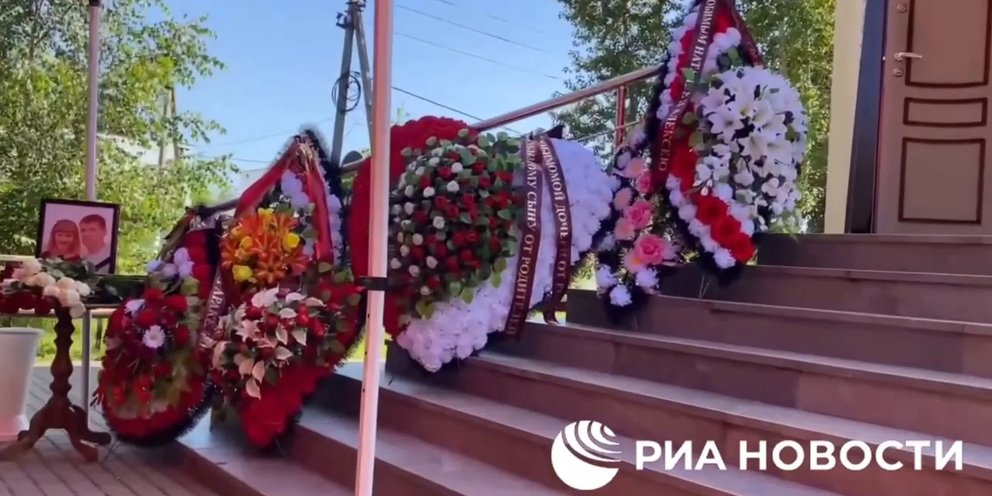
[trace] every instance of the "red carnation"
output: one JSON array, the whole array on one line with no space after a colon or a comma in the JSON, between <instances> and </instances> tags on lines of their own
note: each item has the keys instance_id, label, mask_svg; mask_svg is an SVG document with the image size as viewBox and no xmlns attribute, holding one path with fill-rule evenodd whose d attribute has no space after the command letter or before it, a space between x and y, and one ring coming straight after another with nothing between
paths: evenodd
<instances>
[{"instance_id":1,"label":"red carnation","mask_svg":"<svg viewBox=\"0 0 992 496\"><path fill-rule=\"evenodd\" d=\"M164 301L165 307L180 313L186 312L188 308L188 302L186 297L178 294L174 294L166 297Z\"/></svg>"},{"instance_id":2,"label":"red carnation","mask_svg":"<svg viewBox=\"0 0 992 496\"><path fill-rule=\"evenodd\" d=\"M442 196L436 196L434 203L435 207L441 210L445 210L449 206L450 202L446 197Z\"/></svg>"},{"instance_id":3,"label":"red carnation","mask_svg":"<svg viewBox=\"0 0 992 496\"><path fill-rule=\"evenodd\" d=\"M695 195L697 210L697 217L699 221L706 225L712 226L719 220L726 215L727 205L720 199L712 196L699 194L701 195Z\"/></svg>"},{"instance_id":4,"label":"red carnation","mask_svg":"<svg viewBox=\"0 0 992 496\"><path fill-rule=\"evenodd\" d=\"M457 247L462 246L465 242L465 234L460 231L455 231L452 236L452 243Z\"/></svg>"},{"instance_id":5,"label":"red carnation","mask_svg":"<svg viewBox=\"0 0 992 496\"><path fill-rule=\"evenodd\" d=\"M494 237L489 240L491 250L498 253L498 252L502 250L502 244L500 240Z\"/></svg>"},{"instance_id":6,"label":"red carnation","mask_svg":"<svg viewBox=\"0 0 992 496\"><path fill-rule=\"evenodd\" d=\"M741 232L741 224L735 217L727 215L718 221L712 226L711 233L714 240L722 246L726 247L732 243Z\"/></svg>"},{"instance_id":7,"label":"red carnation","mask_svg":"<svg viewBox=\"0 0 992 496\"><path fill-rule=\"evenodd\" d=\"M472 230L467 233L465 237L466 241L471 244L476 244L479 242L480 236L478 232L474 230Z\"/></svg>"},{"instance_id":8,"label":"red carnation","mask_svg":"<svg viewBox=\"0 0 992 496\"><path fill-rule=\"evenodd\" d=\"M477 161L477 162L472 165L471 167L473 172L477 174L481 174L486 168L485 164Z\"/></svg>"},{"instance_id":9,"label":"red carnation","mask_svg":"<svg viewBox=\"0 0 992 496\"><path fill-rule=\"evenodd\" d=\"M160 324L164 327L172 327L176 325L179 320L179 316L174 312L169 311L167 312L160 312Z\"/></svg>"},{"instance_id":10,"label":"red carnation","mask_svg":"<svg viewBox=\"0 0 992 496\"><path fill-rule=\"evenodd\" d=\"M475 196L469 193L465 193L461 195L461 203L463 207L473 206L476 202Z\"/></svg>"},{"instance_id":11,"label":"red carnation","mask_svg":"<svg viewBox=\"0 0 992 496\"><path fill-rule=\"evenodd\" d=\"M306 312L302 312L297 314L296 321L296 325L301 326L307 326L311 320L310 316Z\"/></svg>"},{"instance_id":12,"label":"red carnation","mask_svg":"<svg viewBox=\"0 0 992 496\"><path fill-rule=\"evenodd\" d=\"M248 306L246 310L245 317L248 319L254 320L258 319L262 317L263 313L262 309L254 306Z\"/></svg>"},{"instance_id":13,"label":"red carnation","mask_svg":"<svg viewBox=\"0 0 992 496\"><path fill-rule=\"evenodd\" d=\"M410 255L413 260L418 262L424 260L425 256L426 256L423 248L419 246L415 246L410 249Z\"/></svg>"},{"instance_id":14,"label":"red carnation","mask_svg":"<svg viewBox=\"0 0 992 496\"><path fill-rule=\"evenodd\" d=\"M460 264L456 256L450 256L445 260L445 264L449 271L456 271L460 269Z\"/></svg>"},{"instance_id":15,"label":"red carnation","mask_svg":"<svg viewBox=\"0 0 992 496\"><path fill-rule=\"evenodd\" d=\"M450 180L454 176L454 172L448 167L440 167L437 171L438 176L445 180Z\"/></svg>"},{"instance_id":16,"label":"red carnation","mask_svg":"<svg viewBox=\"0 0 992 496\"><path fill-rule=\"evenodd\" d=\"M447 246L443 243L439 243L432 246L432 251L438 258L442 258L446 256L448 252Z\"/></svg>"},{"instance_id":17,"label":"red carnation","mask_svg":"<svg viewBox=\"0 0 992 496\"><path fill-rule=\"evenodd\" d=\"M478 185L480 189L489 189L491 186L491 182L488 176L481 176L478 181Z\"/></svg>"},{"instance_id":18,"label":"red carnation","mask_svg":"<svg viewBox=\"0 0 992 496\"><path fill-rule=\"evenodd\" d=\"M412 217L413 222L418 225L424 225L428 223L429 217L427 213L422 210L417 210L413 212Z\"/></svg>"},{"instance_id":19,"label":"red carnation","mask_svg":"<svg viewBox=\"0 0 992 496\"><path fill-rule=\"evenodd\" d=\"M162 290L156 287L148 287L145 291L144 296L145 300L151 302L161 302L164 298L164 294Z\"/></svg>"},{"instance_id":20,"label":"red carnation","mask_svg":"<svg viewBox=\"0 0 992 496\"><path fill-rule=\"evenodd\" d=\"M173 332L173 342L177 348L184 348L188 346L190 341L190 331L187 326L181 325L176 328Z\"/></svg>"},{"instance_id":21,"label":"red carnation","mask_svg":"<svg viewBox=\"0 0 992 496\"><path fill-rule=\"evenodd\" d=\"M729 245L729 249L734 258L740 263L746 263L752 259L756 252L756 249L750 237L740 231Z\"/></svg>"},{"instance_id":22,"label":"red carnation","mask_svg":"<svg viewBox=\"0 0 992 496\"><path fill-rule=\"evenodd\" d=\"M460 255L461 259L467 262L471 261L475 259L475 257L471 250L465 249L460 252Z\"/></svg>"},{"instance_id":23,"label":"red carnation","mask_svg":"<svg viewBox=\"0 0 992 496\"><path fill-rule=\"evenodd\" d=\"M419 183L420 187L425 189L426 188L431 186L432 182L430 178L426 175L425 175L420 178Z\"/></svg>"},{"instance_id":24,"label":"red carnation","mask_svg":"<svg viewBox=\"0 0 992 496\"><path fill-rule=\"evenodd\" d=\"M427 281L427 286L432 289L437 289L441 287L441 281L439 277L435 275L432 275Z\"/></svg>"},{"instance_id":25,"label":"red carnation","mask_svg":"<svg viewBox=\"0 0 992 496\"><path fill-rule=\"evenodd\" d=\"M168 361L162 361L157 362L153 368L154 375L158 378L165 378L169 377L172 373L173 369L172 364Z\"/></svg>"},{"instance_id":26,"label":"red carnation","mask_svg":"<svg viewBox=\"0 0 992 496\"><path fill-rule=\"evenodd\" d=\"M134 321L136 326L140 328L148 328L158 323L158 313L152 309L148 308L144 308L137 312Z\"/></svg>"}]
</instances>

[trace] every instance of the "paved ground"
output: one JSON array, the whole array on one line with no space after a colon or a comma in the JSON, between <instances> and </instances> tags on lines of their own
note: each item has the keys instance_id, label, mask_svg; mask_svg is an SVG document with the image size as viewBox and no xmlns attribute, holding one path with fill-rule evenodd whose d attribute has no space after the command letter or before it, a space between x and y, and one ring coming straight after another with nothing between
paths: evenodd
<instances>
[{"instance_id":1,"label":"paved ground","mask_svg":"<svg viewBox=\"0 0 992 496\"><path fill-rule=\"evenodd\" d=\"M101 451L101 461L94 463L84 463L81 458L71 447L63 432L51 431L38 443L33 451L25 453L13 462L0 462L0 496L215 496L215 494L183 473L179 467L165 459L162 452L139 450L121 445ZM33 377L29 407L30 413L40 407L48 397L50 376L45 368L37 368ZM73 376L73 400L81 405L78 369ZM102 419L95 411L90 418L94 428L105 429Z\"/></svg>"}]
</instances>

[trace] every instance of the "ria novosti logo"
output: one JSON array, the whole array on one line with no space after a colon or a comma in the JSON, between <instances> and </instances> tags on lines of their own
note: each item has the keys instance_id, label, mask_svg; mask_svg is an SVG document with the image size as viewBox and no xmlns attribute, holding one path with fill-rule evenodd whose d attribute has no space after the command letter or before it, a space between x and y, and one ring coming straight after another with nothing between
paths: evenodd
<instances>
[{"instance_id":1,"label":"ria novosti logo","mask_svg":"<svg viewBox=\"0 0 992 496\"><path fill-rule=\"evenodd\" d=\"M606 448L619 446L611 429L600 422L584 420L568 424L556 437L551 448L551 460L554 470L563 483L573 489L588 491L599 489L610 483L619 471L618 451Z\"/></svg>"},{"instance_id":2,"label":"ria novosti logo","mask_svg":"<svg viewBox=\"0 0 992 496\"><path fill-rule=\"evenodd\" d=\"M963 469L963 442L947 440L886 440L873 445L855 440L840 443L824 440L813 440L802 442L788 440L775 443L741 440L737 452L737 466L729 469L765 471L771 468L783 471L807 470L818 471L840 470L861 471L873 465L885 471L937 469L959 471ZM569 424L557 435L552 445L551 456L552 465L559 478L572 489L587 491L599 489L610 483L619 471L620 444L612 430L600 422L585 420ZM639 471L650 465L658 470L729 470L720 449L721 445L716 441L705 441L701 447L690 442L683 442L636 440L635 444L634 468ZM933 460L924 464L924 456Z\"/></svg>"}]
</instances>

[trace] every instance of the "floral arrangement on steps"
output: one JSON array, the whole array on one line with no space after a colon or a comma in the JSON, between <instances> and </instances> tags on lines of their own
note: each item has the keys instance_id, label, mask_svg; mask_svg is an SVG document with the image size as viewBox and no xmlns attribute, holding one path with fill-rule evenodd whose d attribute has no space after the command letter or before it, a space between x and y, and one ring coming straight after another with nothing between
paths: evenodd
<instances>
[{"instance_id":1,"label":"floral arrangement on steps","mask_svg":"<svg viewBox=\"0 0 992 496\"><path fill-rule=\"evenodd\" d=\"M111 315L104 340L106 350L92 404L101 408L108 426L120 441L140 446L157 446L170 442L187 431L201 418L208 404L212 388L207 379L207 356L198 344L207 310L207 300L212 290L219 261L218 242L223 220L216 217L202 218L191 209L166 239L159 258L149 263L144 293L140 298L129 299Z\"/></svg>"},{"instance_id":2,"label":"floral arrangement on steps","mask_svg":"<svg viewBox=\"0 0 992 496\"><path fill-rule=\"evenodd\" d=\"M331 200L319 167L314 141L300 135L267 173L249 187L240 199L233 219L221 243L223 294L217 297L228 303L209 338L202 343L211 356L210 375L219 392L214 410L218 421L233 411L251 444L260 448L272 446L292 425L306 399L315 389L319 381L333 372L359 338L364 312L363 291L356 285L350 271L340 265L341 199Z\"/></svg>"},{"instance_id":3,"label":"floral arrangement on steps","mask_svg":"<svg viewBox=\"0 0 992 496\"><path fill-rule=\"evenodd\" d=\"M621 184L613 195L613 235L598 247L597 287L611 311L616 312L644 300L644 295L660 291L664 278L657 276L686 261L698 261L724 284L734 280L755 255L760 235L793 215L800 195L796 183L805 151L806 119L798 93L781 76L761 67L762 59L740 16L729 0L697 0L674 33L646 121L645 132L635 133L615 157L613 169Z\"/></svg>"},{"instance_id":4,"label":"floral arrangement on steps","mask_svg":"<svg viewBox=\"0 0 992 496\"><path fill-rule=\"evenodd\" d=\"M395 290L388 294L384 324L397 343L427 370L436 373L444 364L467 357L485 346L492 333L518 334L531 310L549 308L564 295L574 266L590 248L610 210L611 182L593 152L576 143L540 135L521 140L504 135L482 135L454 120L426 117L393 129L392 184L389 277ZM352 244L356 271L362 270L366 252L359 240L368 211L368 193L359 189L365 170L359 170L352 207ZM553 311L546 313L546 319L553 320Z\"/></svg>"}]
</instances>

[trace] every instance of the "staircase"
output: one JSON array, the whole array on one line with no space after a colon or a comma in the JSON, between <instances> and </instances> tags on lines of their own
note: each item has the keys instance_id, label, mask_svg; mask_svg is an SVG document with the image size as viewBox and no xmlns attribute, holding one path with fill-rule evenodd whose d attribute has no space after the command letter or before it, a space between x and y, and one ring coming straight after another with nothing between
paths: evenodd
<instances>
[{"instance_id":1,"label":"staircase","mask_svg":"<svg viewBox=\"0 0 992 496\"><path fill-rule=\"evenodd\" d=\"M630 321L611 326L591 292L571 292L567 328L530 323L519 343L503 343L447 373L427 377L400 351L391 351L380 399L375 494L383 496L420 495L522 495L573 494L556 478L550 463L550 445L563 426L575 420L597 420L622 436L623 465L615 481L593 494L687 496L975 496L992 494L992 286L992 239L940 236L811 235L799 237L771 236L762 247L761 262L730 287L701 284L700 273L683 269L666 290ZM302 420L285 458L248 456L226 432L194 432L177 445L177 455L223 495L352 494L361 370L346 368L332 378ZM737 471L739 441L863 441L874 447L887 440L932 440L965 440L963 470L936 472L934 450L926 450L921 462L931 469L885 471L874 465L862 471ZM666 470L658 463L634 470L632 439L717 442L730 469ZM887 461L913 465L913 452L887 450Z\"/></svg>"}]
</instances>

